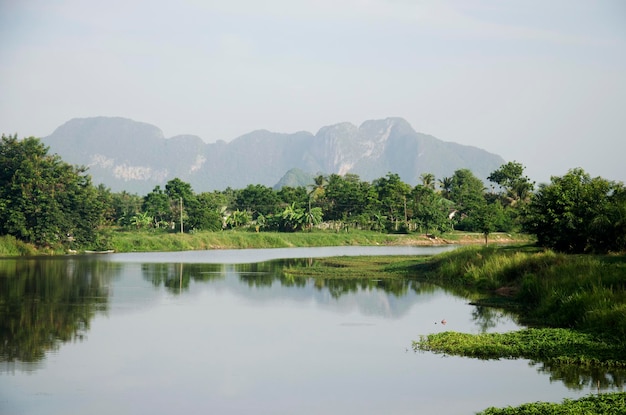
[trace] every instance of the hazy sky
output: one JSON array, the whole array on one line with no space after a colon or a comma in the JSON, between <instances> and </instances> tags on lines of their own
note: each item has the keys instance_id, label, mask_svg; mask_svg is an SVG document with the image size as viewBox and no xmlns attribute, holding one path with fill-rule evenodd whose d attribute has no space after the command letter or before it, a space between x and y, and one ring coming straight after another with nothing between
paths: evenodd
<instances>
[{"instance_id":1,"label":"hazy sky","mask_svg":"<svg viewBox=\"0 0 626 415\"><path fill-rule=\"evenodd\" d=\"M120 116L157 125L167 138L179 134L195 134L207 141L228 140L257 129L288 133L304 130L316 133L322 126L348 121L359 126L365 120L396 116L405 118L415 130L445 140L476 146L524 164L528 175L537 182L548 182L550 175L563 175L572 167L582 167L593 176L626 181L626 1L526 0L492 1L486 0L430 1L408 0L149 0L0 0L0 133L44 137L72 117Z\"/></svg>"}]
</instances>

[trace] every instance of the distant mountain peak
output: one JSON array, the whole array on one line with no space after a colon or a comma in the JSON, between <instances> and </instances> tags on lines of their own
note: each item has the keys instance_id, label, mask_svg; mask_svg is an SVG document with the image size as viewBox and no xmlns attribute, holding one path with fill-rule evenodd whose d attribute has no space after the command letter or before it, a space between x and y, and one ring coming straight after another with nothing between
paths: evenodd
<instances>
[{"instance_id":1,"label":"distant mountain peak","mask_svg":"<svg viewBox=\"0 0 626 415\"><path fill-rule=\"evenodd\" d=\"M166 139L158 127L120 117L95 117L71 119L42 140L68 163L89 166L94 183L102 183L116 191L124 190L144 194L176 177L188 182L198 192L230 188L243 188L249 184L275 185L279 183L290 185L310 180L312 174L340 174L353 173L368 181L383 177L389 172L397 173L408 184L417 185L421 173L432 173L438 178L451 176L459 168L469 168L477 177L485 178L505 162L501 157L474 147L445 142L431 136L417 133L407 121L398 117L364 121L359 127L347 121L320 128L315 135L305 131L294 133L276 133L266 130L256 130L228 142L205 143L199 136L181 135Z\"/></svg>"}]
</instances>

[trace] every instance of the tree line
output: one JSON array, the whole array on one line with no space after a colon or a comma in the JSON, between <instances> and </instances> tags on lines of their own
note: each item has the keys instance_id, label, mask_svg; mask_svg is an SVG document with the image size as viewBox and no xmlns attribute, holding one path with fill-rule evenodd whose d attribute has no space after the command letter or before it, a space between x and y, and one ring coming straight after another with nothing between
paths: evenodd
<instances>
[{"instance_id":1,"label":"tree line","mask_svg":"<svg viewBox=\"0 0 626 415\"><path fill-rule=\"evenodd\" d=\"M19 141L17 136L3 136L0 145L0 233L39 246L66 246L70 248L104 248L107 243L107 232L114 227L162 232L219 231L229 229L249 229L259 231L297 232L323 227L342 231L352 228L401 233L416 232L436 235L452 230L479 232L487 236L493 232L525 232L536 235L539 244L565 252L596 252L626 250L626 191L623 184L598 177L593 179L581 168L572 169L563 177L551 177L551 183L537 186L524 173L524 166L517 162L508 162L490 174L487 185L467 169L459 169L449 177L437 178L430 173L421 174L421 182L414 187L403 182L398 174L392 173L369 182L354 174L318 175L309 186L285 187L278 190L259 184L251 184L244 188L195 193L190 184L176 178L142 196L125 192L114 192L102 185L94 186L86 168L68 165L57 155L48 155L48 149L38 138L30 137Z\"/></svg>"}]
</instances>

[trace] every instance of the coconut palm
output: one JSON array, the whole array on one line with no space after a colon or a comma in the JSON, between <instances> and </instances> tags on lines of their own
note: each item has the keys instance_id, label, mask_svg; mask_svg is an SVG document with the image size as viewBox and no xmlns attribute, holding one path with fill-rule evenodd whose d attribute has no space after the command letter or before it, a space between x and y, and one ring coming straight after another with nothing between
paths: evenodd
<instances>
[{"instance_id":1,"label":"coconut palm","mask_svg":"<svg viewBox=\"0 0 626 415\"><path fill-rule=\"evenodd\" d=\"M443 195L446 199L448 199L453 185L453 178L451 177L444 177L438 181Z\"/></svg>"},{"instance_id":2,"label":"coconut palm","mask_svg":"<svg viewBox=\"0 0 626 415\"><path fill-rule=\"evenodd\" d=\"M429 188L434 189L435 185L435 178L434 174L430 173L421 173L420 178L424 187L428 187Z\"/></svg>"}]
</instances>

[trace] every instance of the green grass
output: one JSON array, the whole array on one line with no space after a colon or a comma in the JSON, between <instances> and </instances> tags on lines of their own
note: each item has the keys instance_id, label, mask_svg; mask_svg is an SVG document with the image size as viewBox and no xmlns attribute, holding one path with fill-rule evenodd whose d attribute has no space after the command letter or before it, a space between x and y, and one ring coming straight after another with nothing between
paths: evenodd
<instances>
[{"instance_id":1,"label":"green grass","mask_svg":"<svg viewBox=\"0 0 626 415\"><path fill-rule=\"evenodd\" d=\"M607 415L626 414L626 393L620 392L616 393L603 394L596 396L589 396L574 400L567 399L560 403L552 403L540 402L524 404L517 407L497 408L491 407L479 413L478 415L564 415L582 414L595 415Z\"/></svg>"},{"instance_id":2,"label":"green grass","mask_svg":"<svg viewBox=\"0 0 626 415\"><path fill-rule=\"evenodd\" d=\"M34 246L20 241L14 237L9 235L0 236L0 256L20 256L35 255L39 252Z\"/></svg>"},{"instance_id":3,"label":"green grass","mask_svg":"<svg viewBox=\"0 0 626 415\"><path fill-rule=\"evenodd\" d=\"M183 234L161 230L126 230L111 228L106 231L106 237L98 244L98 248L83 248L88 249L106 250L111 249L117 252L153 252L216 249L275 248L299 247L343 246L410 245L418 245L429 246L445 244L480 244L484 241L473 234L461 232L448 232L434 240L422 234L391 234L351 229L349 231L319 230L289 233L277 232L255 232L251 230L229 230L213 232L203 231ZM59 245L57 249L29 247L12 237L5 237L0 243L0 256L67 254L68 250ZM490 240L505 243L528 241L529 237L524 235L494 234ZM82 248L74 248L80 252Z\"/></svg>"},{"instance_id":4,"label":"green grass","mask_svg":"<svg viewBox=\"0 0 626 415\"><path fill-rule=\"evenodd\" d=\"M408 239L398 235L389 235L372 232L357 231L348 233L338 233L329 231L288 233L268 232L225 231L217 232L200 232L188 234L153 232L124 231L112 233L111 246L117 252L134 252L194 250L215 249L273 248L360 245L388 245L398 243Z\"/></svg>"},{"instance_id":5,"label":"green grass","mask_svg":"<svg viewBox=\"0 0 626 415\"><path fill-rule=\"evenodd\" d=\"M413 343L414 350L424 351L486 359L496 359L505 358L510 359L521 358L549 363L614 368L626 368L626 345L622 342L616 342L611 339L603 339L593 335L569 329L557 328L530 328L523 330L505 333L484 333L476 335L452 332L446 332L422 336L419 341Z\"/></svg>"},{"instance_id":6,"label":"green grass","mask_svg":"<svg viewBox=\"0 0 626 415\"><path fill-rule=\"evenodd\" d=\"M449 332L421 336L412 346L417 350L485 359L522 358L541 363L551 372L563 374L563 382L574 387L578 386L581 379L592 378L600 383L606 377L600 373L612 373L615 384L620 384L622 376L618 373L626 368L626 255L566 255L529 246L485 247L472 246L439 255L424 263L411 266L417 277L459 291L469 292L478 304L505 307L519 315L522 322L539 327L506 333L486 333L477 335ZM560 403L530 403L514 408L489 408L480 414L626 414L626 395L622 393L612 393Z\"/></svg>"},{"instance_id":7,"label":"green grass","mask_svg":"<svg viewBox=\"0 0 626 415\"><path fill-rule=\"evenodd\" d=\"M597 256L593 255L569 255L540 250L533 247L510 246L506 247L481 247L474 246L463 248L436 256L429 263L413 267L420 278L448 286L454 286L480 293L483 298L480 302L485 305L496 304L516 309L525 323L568 328L601 334L609 334L620 339L626 339L626 255Z\"/></svg>"},{"instance_id":8,"label":"green grass","mask_svg":"<svg viewBox=\"0 0 626 415\"><path fill-rule=\"evenodd\" d=\"M338 232L330 230L317 230L310 232L296 232L292 233L276 232L257 232L241 230L229 230L214 232L200 232L188 234L170 233L150 231L116 231L111 234L111 248L117 252L150 251L174 251L183 249L190 250L215 249L270 248L336 246L414 245L420 245L431 246L437 244L445 244L448 239L458 241L464 238L464 233L456 232L444 235L449 239L441 238L434 241L421 234L388 234L371 231L351 230L347 232ZM469 242L478 243L480 241L469 238ZM524 240L522 236L517 236L518 240Z\"/></svg>"}]
</instances>

